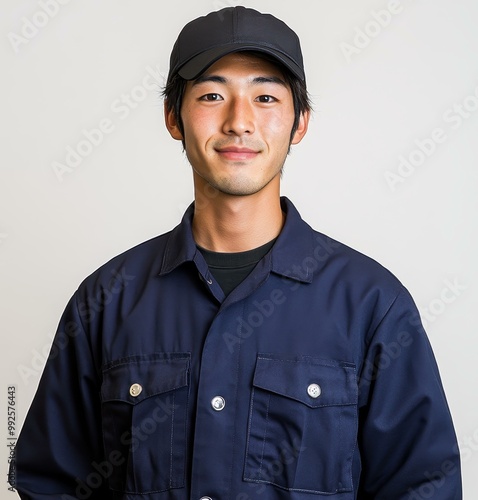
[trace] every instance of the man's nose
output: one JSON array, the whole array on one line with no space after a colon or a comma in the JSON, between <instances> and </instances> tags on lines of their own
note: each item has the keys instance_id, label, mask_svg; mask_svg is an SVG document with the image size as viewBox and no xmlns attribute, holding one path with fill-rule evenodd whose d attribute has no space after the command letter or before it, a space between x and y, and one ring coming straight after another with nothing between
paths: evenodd
<instances>
[{"instance_id":1,"label":"man's nose","mask_svg":"<svg viewBox=\"0 0 478 500\"><path fill-rule=\"evenodd\" d=\"M233 134L239 136L245 134L251 134L255 131L253 106L246 98L239 97L230 101L229 105L225 111L226 115L223 127L223 132L229 135Z\"/></svg>"}]
</instances>

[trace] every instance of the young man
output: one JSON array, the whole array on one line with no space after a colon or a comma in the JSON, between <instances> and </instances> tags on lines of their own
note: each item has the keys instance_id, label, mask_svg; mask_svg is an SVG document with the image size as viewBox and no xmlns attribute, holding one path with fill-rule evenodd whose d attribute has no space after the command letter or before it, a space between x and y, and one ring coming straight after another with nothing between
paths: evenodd
<instances>
[{"instance_id":1,"label":"young man","mask_svg":"<svg viewBox=\"0 0 478 500\"><path fill-rule=\"evenodd\" d=\"M433 355L412 299L397 279L371 259L309 228L289 200L280 197L280 174L290 147L300 142L306 133L310 112L299 40L293 31L276 18L243 7L227 8L190 22L182 31L172 51L165 105L166 125L173 138L182 142L193 171L195 200L176 229L136 247L108 262L83 282L68 305L17 447L16 485L22 499L73 498L245 500L250 499L461 499L460 461L453 426Z\"/></svg>"}]
</instances>

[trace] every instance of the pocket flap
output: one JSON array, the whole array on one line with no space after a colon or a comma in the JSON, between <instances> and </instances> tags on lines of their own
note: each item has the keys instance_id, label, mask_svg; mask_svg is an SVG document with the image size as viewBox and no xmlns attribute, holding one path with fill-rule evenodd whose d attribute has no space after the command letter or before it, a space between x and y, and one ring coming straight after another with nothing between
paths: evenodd
<instances>
[{"instance_id":1,"label":"pocket flap","mask_svg":"<svg viewBox=\"0 0 478 500\"><path fill-rule=\"evenodd\" d=\"M132 404L136 404L149 397L184 387L188 385L188 377L190 362L190 353L158 353L153 355L126 357L107 364L103 371L103 381L101 389L102 401L120 401Z\"/></svg>"},{"instance_id":2,"label":"pocket flap","mask_svg":"<svg viewBox=\"0 0 478 500\"><path fill-rule=\"evenodd\" d=\"M288 398L293 399L313 408L336 405L352 405L357 404L358 390L355 374L355 366L351 363L332 360L326 360L304 356L292 358L274 355L259 354L256 366L253 383L255 387L275 393Z\"/></svg>"}]
</instances>

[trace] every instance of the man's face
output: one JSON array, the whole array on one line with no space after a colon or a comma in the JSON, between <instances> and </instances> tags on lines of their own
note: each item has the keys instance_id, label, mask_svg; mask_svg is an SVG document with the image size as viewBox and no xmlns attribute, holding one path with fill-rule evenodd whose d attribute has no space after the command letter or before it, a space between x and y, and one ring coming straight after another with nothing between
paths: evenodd
<instances>
[{"instance_id":1,"label":"man's face","mask_svg":"<svg viewBox=\"0 0 478 500\"><path fill-rule=\"evenodd\" d=\"M171 135L176 139L185 140L185 148L188 159L193 168L195 188L204 189L208 185L225 194L240 196L254 194L270 185L271 189L279 187L280 173L290 146L290 136L294 120L294 111L292 93L281 72L274 64L252 55L242 53L225 55L196 80L187 82L181 112L184 135L180 132L173 114L167 113L166 122ZM302 116L299 127L292 140L292 144L298 143L306 133L308 116Z\"/></svg>"}]
</instances>

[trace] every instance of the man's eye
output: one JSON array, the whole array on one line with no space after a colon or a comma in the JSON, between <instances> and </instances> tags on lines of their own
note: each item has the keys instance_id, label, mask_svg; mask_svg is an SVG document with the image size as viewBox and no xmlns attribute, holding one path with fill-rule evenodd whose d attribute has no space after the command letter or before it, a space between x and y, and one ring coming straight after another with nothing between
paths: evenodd
<instances>
[{"instance_id":1,"label":"man's eye","mask_svg":"<svg viewBox=\"0 0 478 500\"><path fill-rule=\"evenodd\" d=\"M275 97L268 95L262 95L258 97L257 96L257 101L263 103L271 103L276 101L277 100Z\"/></svg>"},{"instance_id":2,"label":"man's eye","mask_svg":"<svg viewBox=\"0 0 478 500\"><path fill-rule=\"evenodd\" d=\"M222 97L218 94L214 93L210 93L201 97L201 100L210 101L218 101L222 99Z\"/></svg>"}]
</instances>

